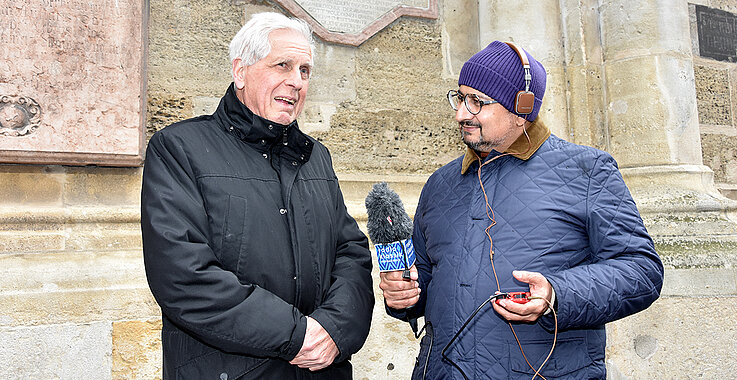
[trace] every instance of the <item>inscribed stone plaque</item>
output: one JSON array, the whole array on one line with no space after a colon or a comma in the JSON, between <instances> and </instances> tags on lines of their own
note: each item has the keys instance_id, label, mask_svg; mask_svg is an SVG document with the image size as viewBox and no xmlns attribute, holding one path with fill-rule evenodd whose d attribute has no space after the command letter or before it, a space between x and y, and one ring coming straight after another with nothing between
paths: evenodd
<instances>
[{"instance_id":1,"label":"inscribed stone plaque","mask_svg":"<svg viewBox=\"0 0 737 380\"><path fill-rule=\"evenodd\" d=\"M377 0L367 1L345 0L274 0L295 16L303 19L310 23L315 33L324 40L337 43L357 46L401 16L409 16L436 19L438 15L437 0Z\"/></svg>"},{"instance_id":2,"label":"inscribed stone plaque","mask_svg":"<svg viewBox=\"0 0 737 380\"><path fill-rule=\"evenodd\" d=\"M699 46L699 54L703 57L713 58L722 61L737 62L737 15L728 12L699 5L695 6Z\"/></svg>"},{"instance_id":3,"label":"inscribed stone plaque","mask_svg":"<svg viewBox=\"0 0 737 380\"><path fill-rule=\"evenodd\" d=\"M60 164L90 164L130 166L141 164L143 150L144 68L146 8L145 0L0 0L0 141L0 162Z\"/></svg>"}]
</instances>

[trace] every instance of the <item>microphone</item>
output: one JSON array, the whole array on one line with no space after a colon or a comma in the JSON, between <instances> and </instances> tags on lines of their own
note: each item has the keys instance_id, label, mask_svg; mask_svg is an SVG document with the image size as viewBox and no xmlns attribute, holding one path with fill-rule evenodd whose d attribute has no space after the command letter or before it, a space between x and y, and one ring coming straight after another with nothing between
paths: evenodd
<instances>
[{"instance_id":1,"label":"microphone","mask_svg":"<svg viewBox=\"0 0 737 380\"><path fill-rule=\"evenodd\" d=\"M375 183L366 198L365 203L368 215L367 227L369 236L375 246L379 263L379 268L381 272L397 270L403 270L402 278L406 280L410 280L410 273L409 269L415 262L414 248L411 241L413 225L412 221L406 212L402 202L397 193L390 189L386 182Z\"/></svg>"},{"instance_id":2,"label":"microphone","mask_svg":"<svg viewBox=\"0 0 737 380\"><path fill-rule=\"evenodd\" d=\"M415 253L411 238L412 237L413 223L406 211L398 194L389 188L387 182L381 182L373 185L365 200L365 204L368 215L367 227L369 236L376 249L380 272L399 270L403 270L402 278L407 281L411 280L409 268L415 263ZM408 322L416 338L419 338L417 318L409 318Z\"/></svg>"}]
</instances>

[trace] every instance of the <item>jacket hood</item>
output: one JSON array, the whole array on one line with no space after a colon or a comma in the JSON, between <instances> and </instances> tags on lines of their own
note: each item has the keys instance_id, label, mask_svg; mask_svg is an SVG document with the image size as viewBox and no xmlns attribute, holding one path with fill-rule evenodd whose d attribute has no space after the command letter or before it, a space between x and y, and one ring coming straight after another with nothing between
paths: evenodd
<instances>
[{"instance_id":1,"label":"jacket hood","mask_svg":"<svg viewBox=\"0 0 737 380\"><path fill-rule=\"evenodd\" d=\"M504 153L508 153L518 159L525 160L529 159L540 147L548 138L551 134L549 129L538 117L527 129L527 133L530 140L529 143L524 134L519 137L512 144ZM472 163L480 159L477 153L472 149L467 146L461 168L461 174L465 174Z\"/></svg>"}]
</instances>

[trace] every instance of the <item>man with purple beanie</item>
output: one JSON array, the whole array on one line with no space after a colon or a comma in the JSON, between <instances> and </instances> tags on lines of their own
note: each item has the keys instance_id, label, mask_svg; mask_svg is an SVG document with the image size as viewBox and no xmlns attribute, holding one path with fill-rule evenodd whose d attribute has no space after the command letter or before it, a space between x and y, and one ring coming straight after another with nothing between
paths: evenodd
<instances>
[{"instance_id":1,"label":"man with purple beanie","mask_svg":"<svg viewBox=\"0 0 737 380\"><path fill-rule=\"evenodd\" d=\"M547 73L541 63L514 44L495 41L469 59L461 70L457 88L447 93L467 153L436 171L424 186L414 218L413 241L417 259L409 281L402 280L400 272L381 273L381 284L388 314L408 322L424 316L425 330L412 379L605 379L605 324L643 310L659 297L663 279L663 266L613 158L607 152L570 143L553 135L538 116L543 103Z\"/></svg>"}]
</instances>

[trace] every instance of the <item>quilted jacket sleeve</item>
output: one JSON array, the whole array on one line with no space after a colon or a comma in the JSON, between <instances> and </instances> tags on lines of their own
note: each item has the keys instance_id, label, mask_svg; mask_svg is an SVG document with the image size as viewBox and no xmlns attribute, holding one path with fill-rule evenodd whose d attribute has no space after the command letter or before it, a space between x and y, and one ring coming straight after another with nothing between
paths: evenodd
<instances>
[{"instance_id":1,"label":"quilted jacket sleeve","mask_svg":"<svg viewBox=\"0 0 737 380\"><path fill-rule=\"evenodd\" d=\"M181 328L206 343L227 352L292 359L301 348L306 328L306 318L294 307L270 292L258 286L240 283L234 274L221 268L208 242L208 220L189 160L180 143L174 138L168 141L160 131L151 140L148 147L144 169L141 205L143 210L141 220L146 274L152 293L161 307L163 314Z\"/></svg>"},{"instance_id":2,"label":"quilted jacket sleeve","mask_svg":"<svg viewBox=\"0 0 737 380\"><path fill-rule=\"evenodd\" d=\"M590 263L546 275L555 290L558 304L558 329L594 327L622 318L645 309L659 297L663 279L663 266L655 251L653 242L646 230L633 200L612 157L604 153L597 160L591 173L587 198L586 230L588 235L591 254ZM551 316L540 319L544 327L553 328Z\"/></svg>"},{"instance_id":3,"label":"quilted jacket sleeve","mask_svg":"<svg viewBox=\"0 0 737 380\"><path fill-rule=\"evenodd\" d=\"M375 301L374 297L371 273L372 265L367 238L359 229L355 221L348 213L345 206L341 191L337 191L338 196L335 223L337 228L336 255L332 273L331 285L323 302L311 315L329 333L339 349L340 353L334 362L339 362L348 358L362 347L368 335Z\"/></svg>"}]
</instances>

